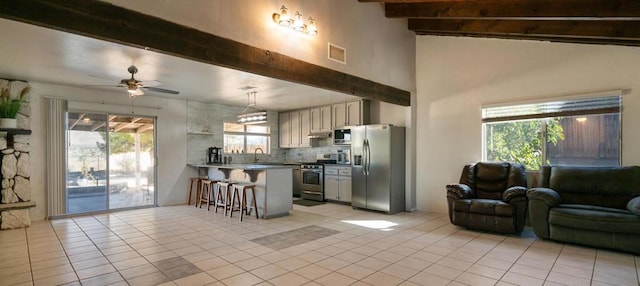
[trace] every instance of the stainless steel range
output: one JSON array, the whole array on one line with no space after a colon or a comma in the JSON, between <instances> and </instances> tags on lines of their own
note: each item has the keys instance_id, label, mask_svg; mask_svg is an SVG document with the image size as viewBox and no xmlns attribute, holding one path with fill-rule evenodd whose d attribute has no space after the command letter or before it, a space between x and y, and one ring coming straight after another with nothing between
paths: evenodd
<instances>
[{"instance_id":1,"label":"stainless steel range","mask_svg":"<svg viewBox=\"0 0 640 286\"><path fill-rule=\"evenodd\" d=\"M320 201L324 201L324 192L323 183L324 179L323 175L324 171L324 167L323 164L317 163L302 163L301 166L302 183L300 192L301 198L309 200Z\"/></svg>"}]
</instances>

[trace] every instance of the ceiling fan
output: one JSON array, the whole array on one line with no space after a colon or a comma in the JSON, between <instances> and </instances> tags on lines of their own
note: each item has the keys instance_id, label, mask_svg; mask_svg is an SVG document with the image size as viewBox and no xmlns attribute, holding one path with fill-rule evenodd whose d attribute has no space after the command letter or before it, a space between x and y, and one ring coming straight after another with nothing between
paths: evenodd
<instances>
[{"instance_id":1,"label":"ceiling fan","mask_svg":"<svg viewBox=\"0 0 640 286\"><path fill-rule=\"evenodd\" d=\"M157 92L169 94L179 94L179 92L177 91L155 87L162 84L161 82L153 80L154 81L140 81L135 79L134 75L138 72L138 68L133 65L130 65L127 70L131 75L131 77L127 79L121 79L119 84L115 85L118 87L125 87L130 97L135 97L144 94L143 90L147 90Z\"/></svg>"}]
</instances>

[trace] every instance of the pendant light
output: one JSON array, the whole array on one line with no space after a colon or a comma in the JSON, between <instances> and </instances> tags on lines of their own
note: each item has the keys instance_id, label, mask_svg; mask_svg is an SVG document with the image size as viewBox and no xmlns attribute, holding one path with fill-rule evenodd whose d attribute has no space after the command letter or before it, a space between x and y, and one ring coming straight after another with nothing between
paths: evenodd
<instances>
[{"instance_id":1,"label":"pendant light","mask_svg":"<svg viewBox=\"0 0 640 286\"><path fill-rule=\"evenodd\" d=\"M256 103L256 96L257 92L247 92L247 106L237 117L237 122L241 124L260 124L267 123L267 111L258 109ZM253 96L253 103L251 100Z\"/></svg>"}]
</instances>

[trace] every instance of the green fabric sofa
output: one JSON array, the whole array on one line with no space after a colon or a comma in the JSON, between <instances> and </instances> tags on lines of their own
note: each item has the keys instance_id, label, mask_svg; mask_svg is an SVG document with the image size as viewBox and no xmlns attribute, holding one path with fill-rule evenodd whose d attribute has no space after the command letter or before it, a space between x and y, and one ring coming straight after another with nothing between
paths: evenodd
<instances>
[{"instance_id":1,"label":"green fabric sofa","mask_svg":"<svg viewBox=\"0 0 640 286\"><path fill-rule=\"evenodd\" d=\"M529 202L528 206L531 224L536 235L542 238L565 242L605 248L640 254L640 167L636 166L624 167L587 167L543 166L538 187L529 189L527 195Z\"/></svg>"}]
</instances>

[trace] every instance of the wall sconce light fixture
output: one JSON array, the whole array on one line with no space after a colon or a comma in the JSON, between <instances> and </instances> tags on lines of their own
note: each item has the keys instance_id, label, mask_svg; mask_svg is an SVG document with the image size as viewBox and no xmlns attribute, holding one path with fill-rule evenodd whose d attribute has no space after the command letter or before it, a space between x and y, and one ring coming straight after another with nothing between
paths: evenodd
<instances>
[{"instance_id":1,"label":"wall sconce light fixture","mask_svg":"<svg viewBox=\"0 0 640 286\"><path fill-rule=\"evenodd\" d=\"M304 33L308 35L314 36L318 34L318 32L315 21L312 17L307 18L309 23L305 24L301 13L298 10L293 17L289 16L287 7L283 5L280 9L280 13L273 13L272 17L273 21L281 26L292 28L293 30Z\"/></svg>"}]
</instances>

